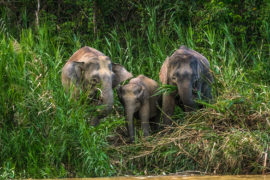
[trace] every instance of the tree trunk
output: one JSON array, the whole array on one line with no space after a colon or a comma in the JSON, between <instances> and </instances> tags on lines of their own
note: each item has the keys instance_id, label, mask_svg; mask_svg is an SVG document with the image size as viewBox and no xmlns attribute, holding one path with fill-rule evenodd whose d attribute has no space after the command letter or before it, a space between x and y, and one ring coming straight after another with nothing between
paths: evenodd
<instances>
[{"instance_id":1,"label":"tree trunk","mask_svg":"<svg viewBox=\"0 0 270 180\"><path fill-rule=\"evenodd\" d=\"M39 26L39 16L40 4L40 0L37 0L37 9L35 13L36 19L36 28L40 27Z\"/></svg>"},{"instance_id":2,"label":"tree trunk","mask_svg":"<svg viewBox=\"0 0 270 180\"><path fill-rule=\"evenodd\" d=\"M93 0L93 29L95 37L97 34L97 26L96 21L97 11L97 7L96 0Z\"/></svg>"}]
</instances>

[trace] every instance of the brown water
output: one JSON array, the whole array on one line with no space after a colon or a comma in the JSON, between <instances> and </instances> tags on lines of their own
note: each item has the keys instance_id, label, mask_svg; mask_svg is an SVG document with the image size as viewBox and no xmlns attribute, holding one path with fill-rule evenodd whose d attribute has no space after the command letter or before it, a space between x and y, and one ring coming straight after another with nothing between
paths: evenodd
<instances>
[{"instance_id":1,"label":"brown water","mask_svg":"<svg viewBox=\"0 0 270 180\"><path fill-rule=\"evenodd\" d=\"M77 178L65 179L68 180L270 180L270 175L241 175L237 176L151 176L133 177L135 176L129 177L131 176L123 177L119 177L101 178Z\"/></svg>"}]
</instances>

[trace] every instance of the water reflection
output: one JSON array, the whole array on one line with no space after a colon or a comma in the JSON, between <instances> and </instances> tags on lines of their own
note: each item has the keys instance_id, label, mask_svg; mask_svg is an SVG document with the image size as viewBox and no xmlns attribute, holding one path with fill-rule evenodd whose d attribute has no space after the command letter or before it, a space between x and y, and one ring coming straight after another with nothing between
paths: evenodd
<instances>
[{"instance_id":1,"label":"water reflection","mask_svg":"<svg viewBox=\"0 0 270 180\"><path fill-rule=\"evenodd\" d=\"M119 177L101 178L76 178L66 179L69 180L270 180L270 175L243 175L239 176L151 176L133 177L135 176L129 177L131 176L123 177Z\"/></svg>"}]
</instances>

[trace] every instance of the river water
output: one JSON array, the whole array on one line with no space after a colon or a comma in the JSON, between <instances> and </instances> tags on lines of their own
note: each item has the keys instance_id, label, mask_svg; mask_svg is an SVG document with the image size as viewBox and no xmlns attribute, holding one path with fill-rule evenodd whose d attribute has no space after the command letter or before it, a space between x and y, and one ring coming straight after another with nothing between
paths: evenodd
<instances>
[{"instance_id":1,"label":"river water","mask_svg":"<svg viewBox=\"0 0 270 180\"><path fill-rule=\"evenodd\" d=\"M137 177L131 176L123 177L97 178L75 178L65 179L68 180L270 180L270 175L240 175L238 176L145 176Z\"/></svg>"}]
</instances>

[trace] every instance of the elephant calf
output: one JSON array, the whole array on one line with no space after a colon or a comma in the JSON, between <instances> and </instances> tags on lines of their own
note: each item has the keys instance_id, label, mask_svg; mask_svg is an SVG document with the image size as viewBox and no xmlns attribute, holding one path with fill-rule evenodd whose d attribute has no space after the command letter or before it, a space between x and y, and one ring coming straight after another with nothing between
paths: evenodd
<instances>
[{"instance_id":1,"label":"elephant calf","mask_svg":"<svg viewBox=\"0 0 270 180\"><path fill-rule=\"evenodd\" d=\"M177 50L169 57L167 57L161 68L160 73L160 79L162 84L166 84L173 85L177 86L178 92L174 92L169 94L163 94L163 100L162 109L165 114L164 119L164 124L172 124L168 116L173 115L174 111L176 97L179 96L179 100L178 103L183 107L185 111L190 111L196 108L196 104L194 100L199 97L203 99L211 99L211 84L213 80L212 76L210 72L209 63L207 59L202 55L195 51L188 48L184 46L182 46Z\"/></svg>"},{"instance_id":2,"label":"elephant calf","mask_svg":"<svg viewBox=\"0 0 270 180\"><path fill-rule=\"evenodd\" d=\"M141 127L143 131L143 136L148 136L150 128L149 121L153 122L153 126L158 124L159 118L159 114L160 116L159 110L157 106L159 101L162 97L159 95L154 95L159 87L157 82L143 75L139 75L139 76L130 80L128 84L122 86L117 89L118 96L120 100L124 107L125 115L128 129L131 140L133 143L135 134L134 130L134 126L133 117L134 115L138 114L141 121Z\"/></svg>"},{"instance_id":3,"label":"elephant calf","mask_svg":"<svg viewBox=\"0 0 270 180\"><path fill-rule=\"evenodd\" d=\"M66 90L70 89L71 85L74 85L73 92L73 96L77 96L79 94L80 90L87 91L91 96L95 96L98 90L98 85L100 85L101 95L101 104L106 105L102 112L99 113L99 117L92 122L93 125L98 125L100 117L103 117L111 111L113 104L113 90L112 88L117 86L121 82L127 79L132 77L132 74L127 71L123 66L116 64L112 63L109 57L105 56L104 54L97 50L93 48L85 46L75 52L65 64L62 70L62 84Z\"/></svg>"}]
</instances>

